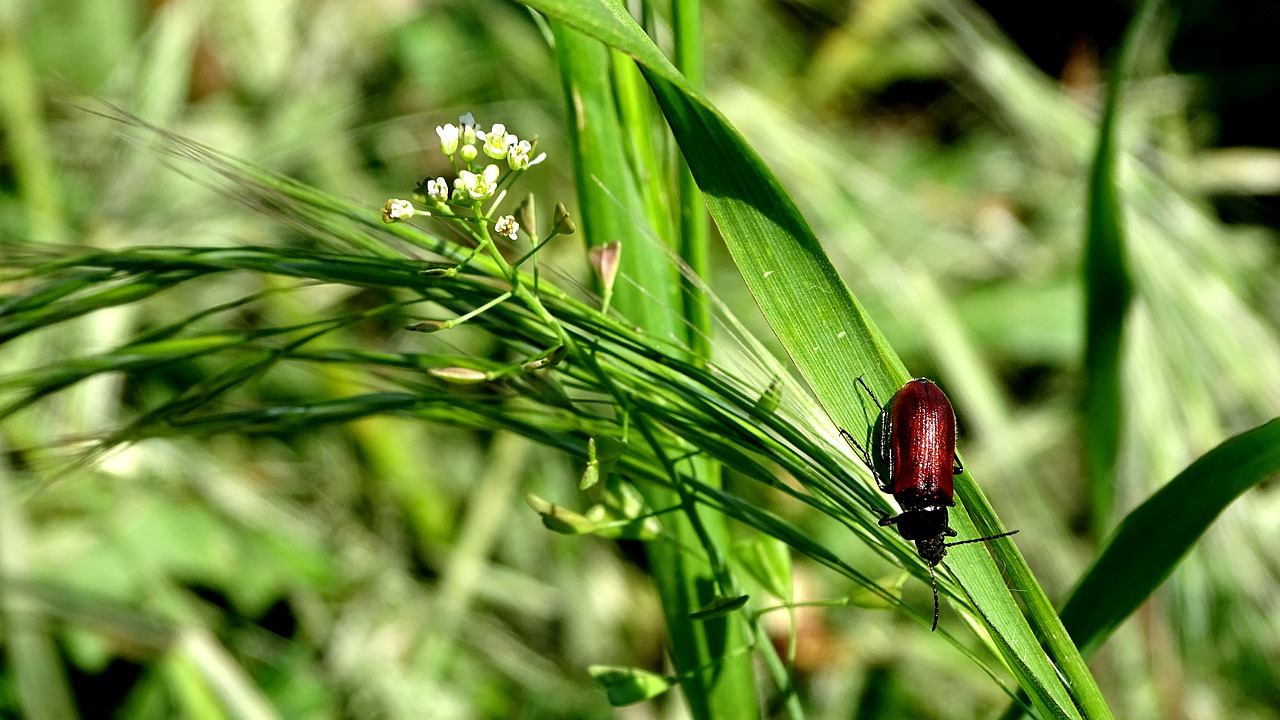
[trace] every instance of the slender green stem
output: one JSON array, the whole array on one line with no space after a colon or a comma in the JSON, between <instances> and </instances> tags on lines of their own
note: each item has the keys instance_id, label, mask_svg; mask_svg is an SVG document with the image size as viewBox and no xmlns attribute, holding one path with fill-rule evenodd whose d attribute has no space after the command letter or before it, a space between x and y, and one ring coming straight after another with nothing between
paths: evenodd
<instances>
[{"instance_id":1,"label":"slender green stem","mask_svg":"<svg viewBox=\"0 0 1280 720\"><path fill-rule=\"evenodd\" d=\"M684 316L688 324L688 342L694 356L704 363L710 358L712 329L711 308L704 291L695 278L700 278L705 282L710 276L709 219L699 190L686 161L682 156L679 160L680 238L680 255L694 278L681 277ZM675 64L693 88L702 88L704 69L702 46L701 16L702 6L701 0L676 0L673 5L673 23L675 46Z\"/></svg>"},{"instance_id":2,"label":"slender green stem","mask_svg":"<svg viewBox=\"0 0 1280 720\"><path fill-rule=\"evenodd\" d=\"M513 293L511 291L507 291L461 316L454 318L443 323L442 329L456 327L494 307L512 297Z\"/></svg>"}]
</instances>

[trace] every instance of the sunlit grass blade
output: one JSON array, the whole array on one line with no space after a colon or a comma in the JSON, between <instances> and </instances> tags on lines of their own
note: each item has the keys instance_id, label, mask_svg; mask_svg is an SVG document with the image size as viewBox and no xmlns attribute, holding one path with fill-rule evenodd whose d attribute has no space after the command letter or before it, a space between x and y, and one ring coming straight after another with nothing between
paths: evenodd
<instances>
[{"instance_id":1,"label":"sunlit grass blade","mask_svg":"<svg viewBox=\"0 0 1280 720\"><path fill-rule=\"evenodd\" d=\"M694 276L709 279L711 268L709 218L699 190L686 162L682 157L678 160L680 216L679 220L680 256ZM673 18L674 60L676 66L693 87L702 88L704 75L703 38L701 19L704 10L702 0L678 0L672 4ZM705 359L711 356L710 340L712 330L710 302L705 289L685 278L682 282L684 291L685 315L691 325L690 341L696 356Z\"/></svg>"},{"instance_id":2,"label":"sunlit grass blade","mask_svg":"<svg viewBox=\"0 0 1280 720\"><path fill-rule=\"evenodd\" d=\"M1120 384L1120 358L1125 316L1132 300L1132 280L1127 268L1123 209L1116 176L1120 154L1117 148L1117 127L1121 89L1127 77L1141 36L1154 15L1156 2L1145 0L1130 24L1110 76L1098 129L1098 137L1087 189L1086 224L1083 264L1086 314L1085 385L1082 400L1084 444L1095 537L1106 533L1114 499L1115 467L1120 442L1123 400Z\"/></svg>"},{"instance_id":3,"label":"sunlit grass blade","mask_svg":"<svg viewBox=\"0 0 1280 720\"><path fill-rule=\"evenodd\" d=\"M1123 519L1098 558L1085 573L1060 610L1063 624L1084 655L1091 655L1127 617L1141 606L1172 572L1223 510L1248 490L1280 472L1280 418L1230 438L1203 455ZM1014 704L1002 717L1013 718L1022 717L1022 708Z\"/></svg>"},{"instance_id":4,"label":"sunlit grass blade","mask_svg":"<svg viewBox=\"0 0 1280 720\"><path fill-rule=\"evenodd\" d=\"M189 627L178 630L171 662L181 664L198 675L198 683L210 692L210 697L216 699L217 715L227 716L249 720L275 720L281 716L254 683L247 669L205 628ZM188 678L194 683L197 678Z\"/></svg>"},{"instance_id":5,"label":"sunlit grass blade","mask_svg":"<svg viewBox=\"0 0 1280 720\"><path fill-rule=\"evenodd\" d=\"M0 18L0 125L5 131L2 140L6 163L20 199L18 206L25 218L24 239L42 243L56 243L66 241L65 209L54 155L47 150L50 146L45 118L40 110L46 101L39 72L34 68L38 48L23 36L23 13L13 11ZM13 239L6 237L0 243L8 246Z\"/></svg>"}]
</instances>

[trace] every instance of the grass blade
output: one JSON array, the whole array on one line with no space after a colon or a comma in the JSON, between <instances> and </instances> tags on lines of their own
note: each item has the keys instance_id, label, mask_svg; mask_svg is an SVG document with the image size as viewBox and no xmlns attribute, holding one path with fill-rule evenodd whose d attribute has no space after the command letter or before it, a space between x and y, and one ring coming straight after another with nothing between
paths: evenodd
<instances>
[{"instance_id":1,"label":"grass blade","mask_svg":"<svg viewBox=\"0 0 1280 720\"><path fill-rule=\"evenodd\" d=\"M1280 472L1280 418L1228 439L1195 461L1123 520L1103 552L1080 581L1062 609L1062 621L1085 654L1094 649L1164 581L1222 511L1246 491Z\"/></svg>"},{"instance_id":2,"label":"grass blade","mask_svg":"<svg viewBox=\"0 0 1280 720\"><path fill-rule=\"evenodd\" d=\"M1125 316L1132 300L1132 281L1126 263L1123 213L1116 179L1117 151L1116 129L1121 87L1129 72L1140 36L1154 14L1155 2L1145 0L1127 31L1109 81L1098 129L1098 138L1088 186L1083 267L1086 305L1085 386L1082 400L1085 465L1089 486L1095 535L1102 536L1108 526L1114 498L1114 468L1119 449L1123 400L1120 388L1120 354Z\"/></svg>"}]
</instances>

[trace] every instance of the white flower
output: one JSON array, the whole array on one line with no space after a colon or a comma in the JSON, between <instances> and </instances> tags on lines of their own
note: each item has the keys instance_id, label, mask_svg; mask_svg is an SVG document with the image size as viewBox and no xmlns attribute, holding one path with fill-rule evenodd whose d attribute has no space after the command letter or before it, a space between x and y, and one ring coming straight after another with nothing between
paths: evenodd
<instances>
[{"instance_id":1,"label":"white flower","mask_svg":"<svg viewBox=\"0 0 1280 720\"><path fill-rule=\"evenodd\" d=\"M506 215L499 218L494 225L494 229L498 234L503 235L512 240L516 240L519 227L518 223L512 215Z\"/></svg>"},{"instance_id":2,"label":"white flower","mask_svg":"<svg viewBox=\"0 0 1280 720\"><path fill-rule=\"evenodd\" d=\"M483 148L485 153L492 158L501 159L507 156L509 148L518 141L518 137L507 132L504 124L494 124L488 133L478 132L477 136L484 142Z\"/></svg>"},{"instance_id":3,"label":"white flower","mask_svg":"<svg viewBox=\"0 0 1280 720\"><path fill-rule=\"evenodd\" d=\"M492 196L496 189L496 185L500 170L495 164L490 164L479 174L464 170L459 173L459 183L464 190L467 196L474 200L482 200ZM455 196L457 193L457 185L455 185Z\"/></svg>"},{"instance_id":4,"label":"white flower","mask_svg":"<svg viewBox=\"0 0 1280 720\"><path fill-rule=\"evenodd\" d=\"M427 192L428 197L438 203L442 204L448 201L450 194L448 184L442 176L437 178L428 180L426 184Z\"/></svg>"},{"instance_id":5,"label":"white flower","mask_svg":"<svg viewBox=\"0 0 1280 720\"><path fill-rule=\"evenodd\" d=\"M411 202L406 200L393 198L388 200L384 205L382 213L382 219L384 223L393 223L412 218L416 212Z\"/></svg>"},{"instance_id":6,"label":"white flower","mask_svg":"<svg viewBox=\"0 0 1280 720\"><path fill-rule=\"evenodd\" d=\"M460 118L462 137L463 144L474 145L476 142L478 133L473 119L469 113Z\"/></svg>"},{"instance_id":7,"label":"white flower","mask_svg":"<svg viewBox=\"0 0 1280 720\"><path fill-rule=\"evenodd\" d=\"M541 153L534 159L530 161L529 154L533 147L529 141L521 140L509 149L508 162L512 170L520 170L542 162L546 157L546 152Z\"/></svg>"},{"instance_id":8,"label":"white flower","mask_svg":"<svg viewBox=\"0 0 1280 720\"><path fill-rule=\"evenodd\" d=\"M460 129L456 126L452 124L448 124L441 126L437 126L436 131L440 139L442 153L446 156L452 156L458 147L460 133Z\"/></svg>"},{"instance_id":9,"label":"white flower","mask_svg":"<svg viewBox=\"0 0 1280 720\"><path fill-rule=\"evenodd\" d=\"M469 163L473 161L478 156L478 151L474 145L469 143L462 145L459 155L464 162Z\"/></svg>"}]
</instances>

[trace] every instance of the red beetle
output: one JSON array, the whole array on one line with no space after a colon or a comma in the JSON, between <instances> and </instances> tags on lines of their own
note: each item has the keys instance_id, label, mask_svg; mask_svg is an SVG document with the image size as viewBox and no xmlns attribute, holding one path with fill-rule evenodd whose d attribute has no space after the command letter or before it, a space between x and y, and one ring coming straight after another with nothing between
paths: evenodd
<instances>
[{"instance_id":1,"label":"red beetle","mask_svg":"<svg viewBox=\"0 0 1280 720\"><path fill-rule=\"evenodd\" d=\"M955 506L953 477L964 470L955 454L956 422L953 408L948 398L936 384L925 378L911 380L899 389L884 407L860 376L858 381L881 410L872 430L870 453L845 430L840 431L871 469L881 490L892 494L902 509L901 514L892 517L886 514L879 522L880 526L896 525L903 538L915 542L919 556L926 561L930 572L934 598L934 631L938 621L938 597L934 567L942 561L949 547L1013 535L1017 530L986 537L950 543L943 540L958 535L949 525L948 508Z\"/></svg>"}]
</instances>

